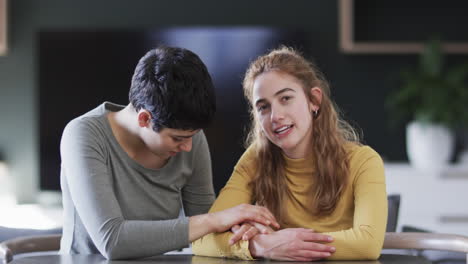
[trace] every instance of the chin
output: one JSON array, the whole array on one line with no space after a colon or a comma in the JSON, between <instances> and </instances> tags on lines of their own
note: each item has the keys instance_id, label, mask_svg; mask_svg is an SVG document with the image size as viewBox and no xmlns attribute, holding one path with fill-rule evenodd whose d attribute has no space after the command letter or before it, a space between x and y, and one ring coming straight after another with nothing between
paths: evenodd
<instances>
[{"instance_id":1,"label":"chin","mask_svg":"<svg viewBox=\"0 0 468 264\"><path fill-rule=\"evenodd\" d=\"M282 152L289 152L287 151L291 149L292 148L288 145L282 144L275 144L276 146L280 148Z\"/></svg>"},{"instance_id":2,"label":"chin","mask_svg":"<svg viewBox=\"0 0 468 264\"><path fill-rule=\"evenodd\" d=\"M279 146L284 153L290 153L295 152L293 151L297 149L297 144L293 144L289 143L290 144L283 144L280 146Z\"/></svg>"}]
</instances>

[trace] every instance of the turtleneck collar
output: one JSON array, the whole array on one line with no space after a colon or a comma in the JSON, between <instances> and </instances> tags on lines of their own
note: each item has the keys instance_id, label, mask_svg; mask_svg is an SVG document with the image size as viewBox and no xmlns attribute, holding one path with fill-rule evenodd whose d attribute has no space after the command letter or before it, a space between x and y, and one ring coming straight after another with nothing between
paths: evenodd
<instances>
[{"instance_id":1,"label":"turtleneck collar","mask_svg":"<svg viewBox=\"0 0 468 264\"><path fill-rule=\"evenodd\" d=\"M315 167L314 162L314 154L315 153L311 152L306 157L297 159L293 159L288 157L283 153L282 154L286 162L286 168L291 170L304 172L306 171L310 172L314 171Z\"/></svg>"}]
</instances>

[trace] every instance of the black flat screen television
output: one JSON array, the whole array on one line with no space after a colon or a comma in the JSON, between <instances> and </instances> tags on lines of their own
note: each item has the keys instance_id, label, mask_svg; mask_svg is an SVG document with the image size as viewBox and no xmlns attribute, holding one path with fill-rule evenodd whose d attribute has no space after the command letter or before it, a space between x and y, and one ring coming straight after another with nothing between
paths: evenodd
<instances>
[{"instance_id":1,"label":"black flat screen television","mask_svg":"<svg viewBox=\"0 0 468 264\"><path fill-rule=\"evenodd\" d=\"M115 30L72 30L42 30L39 34L38 59L39 105L40 166L40 190L60 190L60 160L59 145L62 132L66 124L72 119L90 110L105 101L128 105L128 92L134 68L140 57L150 49L160 44L187 48L197 53L207 66L213 78L216 90L217 112L213 124L205 130L212 158L214 187L217 193L224 185L231 174L234 166L244 150L243 142L249 119L247 105L243 95L241 83L248 64L251 60L271 49L283 44L297 48L306 54L311 45L307 40L307 34L300 30L283 29L259 27L193 27L189 28L169 28L150 30L127 31Z\"/></svg>"}]
</instances>

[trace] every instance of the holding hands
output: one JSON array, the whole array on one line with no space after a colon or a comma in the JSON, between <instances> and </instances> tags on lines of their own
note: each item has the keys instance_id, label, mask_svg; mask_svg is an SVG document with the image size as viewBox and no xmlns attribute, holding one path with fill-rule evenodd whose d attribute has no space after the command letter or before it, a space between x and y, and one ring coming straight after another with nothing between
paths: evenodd
<instances>
[{"instance_id":1,"label":"holding hands","mask_svg":"<svg viewBox=\"0 0 468 264\"><path fill-rule=\"evenodd\" d=\"M194 231L191 241L200 237L207 233L231 231L234 233L229 242L231 245L240 240L249 240L249 250L252 256L258 258L264 258L276 260L297 261L314 261L329 257L335 252L335 248L325 244L332 242L333 237L315 232L311 229L299 228L289 228L276 231L280 226L271 212L266 207L247 204L242 204L222 211L210 213L202 218L209 221L208 225L202 221L197 221L197 216L193 217L193 225L190 229ZM210 230L199 231L207 228Z\"/></svg>"},{"instance_id":2,"label":"holding hands","mask_svg":"<svg viewBox=\"0 0 468 264\"><path fill-rule=\"evenodd\" d=\"M334 247L323 244L334 241L332 237L315 232L311 229L299 228L291 228L275 231L268 227L255 223L245 223L240 226L234 226L231 230L234 234L229 243L233 244L242 238L244 240L250 240L249 249L253 257L260 257L277 260L296 261L316 261L331 256L335 251Z\"/></svg>"},{"instance_id":3,"label":"holding hands","mask_svg":"<svg viewBox=\"0 0 468 264\"><path fill-rule=\"evenodd\" d=\"M266 208L262 206L253 205L247 204L240 204L240 205L218 212L210 213L210 217L213 221L214 232L222 232L227 231L233 227L240 224L245 222L253 224L258 223L264 228L270 227L278 228L280 227L276 219L270 211Z\"/></svg>"},{"instance_id":4,"label":"holding hands","mask_svg":"<svg viewBox=\"0 0 468 264\"><path fill-rule=\"evenodd\" d=\"M258 234L270 234L275 232L271 227L267 226L254 222L247 222L240 225L236 225L231 228L231 230L234 234L231 238L229 242L230 246L234 244L241 239L246 241L249 240Z\"/></svg>"},{"instance_id":5,"label":"holding hands","mask_svg":"<svg viewBox=\"0 0 468 264\"><path fill-rule=\"evenodd\" d=\"M259 224L263 227L269 227L279 228L279 225L276 219L268 209L262 206L246 204L241 204L234 207L224 210L201 215L191 216L189 219L189 240L193 241L209 233L216 233L228 231L234 226L238 225L245 222Z\"/></svg>"},{"instance_id":6,"label":"holding hands","mask_svg":"<svg viewBox=\"0 0 468 264\"><path fill-rule=\"evenodd\" d=\"M299 261L314 261L328 257L335 251L335 247L322 244L334 241L332 237L318 233L316 233L312 230L303 228L288 228L276 232L272 234L265 235L261 234L256 236L250 240L249 249L253 257L262 257L276 260Z\"/></svg>"}]
</instances>

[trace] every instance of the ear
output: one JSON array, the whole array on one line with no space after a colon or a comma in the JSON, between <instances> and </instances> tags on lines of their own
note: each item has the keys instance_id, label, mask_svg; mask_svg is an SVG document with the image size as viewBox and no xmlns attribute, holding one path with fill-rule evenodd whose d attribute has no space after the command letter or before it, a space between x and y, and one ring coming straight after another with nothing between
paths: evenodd
<instances>
[{"instance_id":1,"label":"ear","mask_svg":"<svg viewBox=\"0 0 468 264\"><path fill-rule=\"evenodd\" d=\"M320 108L323 95L322 90L318 87L312 87L310 90L310 99L311 97L310 107L311 111L318 111Z\"/></svg>"},{"instance_id":2,"label":"ear","mask_svg":"<svg viewBox=\"0 0 468 264\"><path fill-rule=\"evenodd\" d=\"M146 127L150 126L151 122L151 112L150 114L147 110L141 109L138 113L138 123L140 127Z\"/></svg>"}]
</instances>

